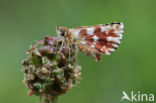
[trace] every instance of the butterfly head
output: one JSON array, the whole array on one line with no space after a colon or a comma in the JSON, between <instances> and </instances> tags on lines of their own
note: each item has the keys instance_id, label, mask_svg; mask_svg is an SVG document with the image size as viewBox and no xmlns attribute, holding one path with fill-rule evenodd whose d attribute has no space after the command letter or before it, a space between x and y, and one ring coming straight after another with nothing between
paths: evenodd
<instances>
[{"instance_id":1,"label":"butterfly head","mask_svg":"<svg viewBox=\"0 0 156 103\"><path fill-rule=\"evenodd\" d=\"M66 35L66 27L58 26L56 26L56 30L58 37L64 38Z\"/></svg>"}]
</instances>

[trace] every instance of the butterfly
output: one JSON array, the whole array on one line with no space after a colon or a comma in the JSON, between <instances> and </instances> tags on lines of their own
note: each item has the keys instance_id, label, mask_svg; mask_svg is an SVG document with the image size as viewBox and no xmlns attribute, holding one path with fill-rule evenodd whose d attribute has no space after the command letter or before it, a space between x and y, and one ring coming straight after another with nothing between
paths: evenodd
<instances>
[{"instance_id":1,"label":"butterfly","mask_svg":"<svg viewBox=\"0 0 156 103\"><path fill-rule=\"evenodd\" d=\"M93 58L97 61L99 61L101 57L102 54L109 55L116 50L119 46L121 42L123 35L124 30L124 26L123 23L117 22L116 23L102 24L91 26L83 26L75 28L70 28L59 26L56 27L56 31L58 36L59 37L64 40L65 44L69 46L75 45L78 50L79 50L88 56L94 57Z\"/></svg>"}]
</instances>

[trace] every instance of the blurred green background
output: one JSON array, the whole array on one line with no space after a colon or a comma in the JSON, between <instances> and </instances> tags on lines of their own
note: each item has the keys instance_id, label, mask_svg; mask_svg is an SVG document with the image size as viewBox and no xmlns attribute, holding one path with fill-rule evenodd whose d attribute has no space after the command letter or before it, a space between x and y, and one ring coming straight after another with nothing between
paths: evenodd
<instances>
[{"instance_id":1,"label":"blurred green background","mask_svg":"<svg viewBox=\"0 0 156 103\"><path fill-rule=\"evenodd\" d=\"M145 93L147 94L152 93L156 95L156 84L155 80L156 76L156 10L156 0L0 0L0 103L37 103L38 99L36 96L29 97L26 95L27 89L22 82L23 78L22 67L22 61L26 56L26 51L30 44L32 44L37 40L41 40L44 36L48 35L52 36L56 36L55 26L60 25L70 27L75 27L80 26L101 24L113 22L123 22L125 26L125 30L123 40L120 46L117 51L110 56L103 56L101 62L95 62L92 58L85 56L80 52L78 57L79 63L82 67L82 79L79 85L68 92L66 94L59 97L59 103L121 103L122 92L124 89L130 96L130 91ZM130 103L125 100L122 103ZM141 103L147 103L146 101Z\"/></svg>"}]
</instances>

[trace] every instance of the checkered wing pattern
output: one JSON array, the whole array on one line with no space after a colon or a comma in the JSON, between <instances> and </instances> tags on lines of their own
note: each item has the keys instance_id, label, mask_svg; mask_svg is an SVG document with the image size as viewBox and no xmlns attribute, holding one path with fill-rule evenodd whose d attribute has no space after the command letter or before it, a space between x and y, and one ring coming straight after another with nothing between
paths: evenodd
<instances>
[{"instance_id":1,"label":"checkered wing pattern","mask_svg":"<svg viewBox=\"0 0 156 103\"><path fill-rule=\"evenodd\" d=\"M102 24L94 26L86 27L80 27L79 30L78 34L77 34L79 37L78 45L81 51L87 55L92 57L96 59L97 61L101 59L100 58L101 54L109 55L116 50L119 46L121 42L124 30L123 32L123 28L124 29L123 23L111 23L109 24Z\"/></svg>"}]
</instances>

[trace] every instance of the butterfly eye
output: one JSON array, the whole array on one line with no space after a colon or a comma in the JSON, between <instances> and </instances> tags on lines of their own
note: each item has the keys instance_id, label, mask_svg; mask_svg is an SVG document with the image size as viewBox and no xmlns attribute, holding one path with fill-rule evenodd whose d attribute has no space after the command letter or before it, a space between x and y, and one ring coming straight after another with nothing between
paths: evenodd
<instances>
[{"instance_id":1,"label":"butterfly eye","mask_svg":"<svg viewBox=\"0 0 156 103\"><path fill-rule=\"evenodd\" d=\"M62 30L61 36L64 36L65 34L64 30L63 32Z\"/></svg>"},{"instance_id":2,"label":"butterfly eye","mask_svg":"<svg viewBox=\"0 0 156 103\"><path fill-rule=\"evenodd\" d=\"M61 30L61 36L64 36L65 35L65 31L63 30Z\"/></svg>"}]
</instances>

